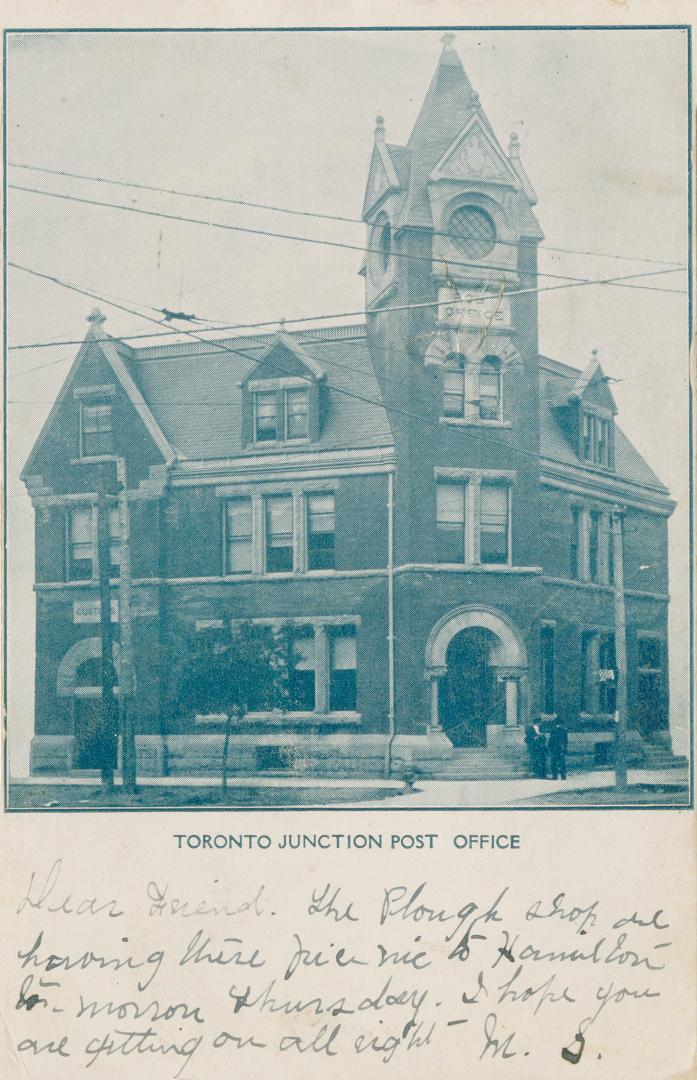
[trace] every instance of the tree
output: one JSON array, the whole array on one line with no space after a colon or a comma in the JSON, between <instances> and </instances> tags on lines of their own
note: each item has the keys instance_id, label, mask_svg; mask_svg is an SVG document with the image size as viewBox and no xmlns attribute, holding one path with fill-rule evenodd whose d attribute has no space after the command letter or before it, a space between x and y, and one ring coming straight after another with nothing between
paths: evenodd
<instances>
[{"instance_id":1,"label":"tree","mask_svg":"<svg viewBox=\"0 0 697 1080\"><path fill-rule=\"evenodd\" d=\"M235 621L231 626L220 629L209 629L198 632L193 639L182 672L179 706L185 711L201 714L224 714L226 719L222 767L222 788L226 791L230 737L233 720L239 721L249 712L288 708L291 690L292 636L287 626L266 626L247 621Z\"/></svg>"}]
</instances>

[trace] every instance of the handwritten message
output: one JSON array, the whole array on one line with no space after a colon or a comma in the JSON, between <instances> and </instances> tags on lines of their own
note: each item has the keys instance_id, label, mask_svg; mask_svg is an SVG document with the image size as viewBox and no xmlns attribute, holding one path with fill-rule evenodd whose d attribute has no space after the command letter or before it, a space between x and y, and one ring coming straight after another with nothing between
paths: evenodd
<instances>
[{"instance_id":1,"label":"handwritten message","mask_svg":"<svg viewBox=\"0 0 697 1080\"><path fill-rule=\"evenodd\" d=\"M653 1024L671 978L672 937L669 908L611 907L592 891L537 890L534 879L507 881L504 866L494 887L464 867L436 885L415 870L407 877L376 876L358 886L346 867L340 879L327 879L318 860L312 873L265 881L258 862L232 868L224 861L172 880L129 865L127 894L97 895L72 881L70 860L58 858L29 872L16 900L18 932L9 966L13 997L7 1020L16 1059L31 1077L139 1075L183 1080L240 1075L367 1075L413 1068L425 1075L444 1075L443 1062L460 1062L463 1069L446 1075L574 1076L575 1065L612 1061L618 1029L635 1030Z\"/></svg>"}]
</instances>

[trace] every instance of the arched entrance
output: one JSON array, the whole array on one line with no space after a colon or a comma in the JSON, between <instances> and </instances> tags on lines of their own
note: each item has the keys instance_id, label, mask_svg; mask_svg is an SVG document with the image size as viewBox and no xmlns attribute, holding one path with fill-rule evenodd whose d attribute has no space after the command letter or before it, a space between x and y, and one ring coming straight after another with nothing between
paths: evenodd
<instances>
[{"instance_id":1,"label":"arched entrance","mask_svg":"<svg viewBox=\"0 0 697 1080\"><path fill-rule=\"evenodd\" d=\"M500 613L492 609L465 606L458 608L444 616L431 631L426 648L426 675L431 681L431 728L443 731L455 747L482 746L487 743L487 728L505 726L512 727L523 723L527 700L527 656L524 644L512 624Z\"/></svg>"},{"instance_id":2,"label":"arched entrance","mask_svg":"<svg viewBox=\"0 0 697 1080\"><path fill-rule=\"evenodd\" d=\"M458 632L451 640L446 653L446 672L439 684L439 723L454 747L482 746L486 744L486 730L488 725L505 723L505 696L504 685L497 677L497 669L491 662L491 657L498 645L498 638L489 630L478 626Z\"/></svg>"},{"instance_id":3,"label":"arched entrance","mask_svg":"<svg viewBox=\"0 0 697 1080\"><path fill-rule=\"evenodd\" d=\"M98 636L77 641L68 651L59 664L57 675L57 696L70 698L73 718L73 767L77 769L96 769L101 767L104 761L104 746L101 674L101 641ZM114 664L118 678L119 663L119 645L116 641L113 645Z\"/></svg>"}]
</instances>

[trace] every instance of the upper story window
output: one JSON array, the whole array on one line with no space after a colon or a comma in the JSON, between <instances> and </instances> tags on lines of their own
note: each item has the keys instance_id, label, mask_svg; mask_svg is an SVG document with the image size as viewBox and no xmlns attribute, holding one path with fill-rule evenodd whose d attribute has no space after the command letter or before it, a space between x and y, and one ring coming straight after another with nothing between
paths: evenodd
<instances>
[{"instance_id":1,"label":"upper story window","mask_svg":"<svg viewBox=\"0 0 697 1080\"><path fill-rule=\"evenodd\" d=\"M437 553L439 562L465 563L466 559L465 510L465 486L460 483L438 483L436 492L437 500Z\"/></svg>"},{"instance_id":2,"label":"upper story window","mask_svg":"<svg viewBox=\"0 0 697 1080\"><path fill-rule=\"evenodd\" d=\"M446 359L443 374L443 415L447 417L462 418L465 414L465 357L460 354L452 353Z\"/></svg>"},{"instance_id":3,"label":"upper story window","mask_svg":"<svg viewBox=\"0 0 697 1080\"><path fill-rule=\"evenodd\" d=\"M82 505L71 508L68 519L67 576L68 581L88 581L95 580L99 577L98 554L96 536L97 523L95 509L90 505ZM118 507L110 507L109 514L110 557L109 577L114 578L119 576L120 568L120 528Z\"/></svg>"},{"instance_id":4,"label":"upper story window","mask_svg":"<svg viewBox=\"0 0 697 1080\"><path fill-rule=\"evenodd\" d=\"M437 557L439 562L474 564L506 565L511 563L511 488L508 479L499 480L440 480L436 488L436 519Z\"/></svg>"},{"instance_id":5,"label":"upper story window","mask_svg":"<svg viewBox=\"0 0 697 1080\"><path fill-rule=\"evenodd\" d=\"M612 516L609 510L572 505L570 509L571 513L570 544L570 577L578 580L604 585L614 584L615 569L614 560L614 542L612 532Z\"/></svg>"},{"instance_id":6,"label":"upper story window","mask_svg":"<svg viewBox=\"0 0 697 1080\"><path fill-rule=\"evenodd\" d=\"M229 499L226 509L226 573L250 573L253 569L253 537L252 514L252 500L248 497Z\"/></svg>"},{"instance_id":7,"label":"upper story window","mask_svg":"<svg viewBox=\"0 0 697 1080\"><path fill-rule=\"evenodd\" d=\"M291 572L294 568L294 510L292 494L266 497L265 504L265 568L267 572Z\"/></svg>"},{"instance_id":8,"label":"upper story window","mask_svg":"<svg viewBox=\"0 0 697 1080\"><path fill-rule=\"evenodd\" d=\"M333 494L318 494L308 496L307 523L308 569L331 569L335 567L335 503Z\"/></svg>"},{"instance_id":9,"label":"upper story window","mask_svg":"<svg viewBox=\"0 0 697 1080\"><path fill-rule=\"evenodd\" d=\"M509 562L509 515L510 490L507 485L482 483L481 487L480 502L480 562L485 563L501 564Z\"/></svg>"},{"instance_id":10,"label":"upper story window","mask_svg":"<svg viewBox=\"0 0 697 1080\"><path fill-rule=\"evenodd\" d=\"M83 400L80 404L80 452L82 457L92 457L112 454L114 449L112 426L112 405L110 400Z\"/></svg>"},{"instance_id":11,"label":"upper story window","mask_svg":"<svg viewBox=\"0 0 697 1080\"><path fill-rule=\"evenodd\" d=\"M448 235L454 247L462 254L470 258L479 259L490 254L496 243L496 231L493 219L484 210L474 206L465 206L459 208L451 215L448 226Z\"/></svg>"},{"instance_id":12,"label":"upper story window","mask_svg":"<svg viewBox=\"0 0 697 1080\"><path fill-rule=\"evenodd\" d=\"M304 389L283 389L279 391L255 391L253 395L254 442L272 442L305 439L309 438L309 391Z\"/></svg>"},{"instance_id":13,"label":"upper story window","mask_svg":"<svg viewBox=\"0 0 697 1080\"><path fill-rule=\"evenodd\" d=\"M584 460L593 464L606 468L612 468L612 420L583 410L581 421L581 455Z\"/></svg>"},{"instance_id":14,"label":"upper story window","mask_svg":"<svg viewBox=\"0 0 697 1080\"><path fill-rule=\"evenodd\" d=\"M480 367L479 390L479 414L481 419L488 420L502 420L502 378L500 361L494 357L487 356L482 361Z\"/></svg>"}]
</instances>

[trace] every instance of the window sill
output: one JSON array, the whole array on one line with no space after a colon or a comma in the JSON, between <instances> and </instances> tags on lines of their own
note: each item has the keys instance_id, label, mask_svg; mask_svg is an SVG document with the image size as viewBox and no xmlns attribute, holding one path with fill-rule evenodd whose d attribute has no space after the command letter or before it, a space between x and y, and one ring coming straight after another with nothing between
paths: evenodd
<instances>
[{"instance_id":1,"label":"window sill","mask_svg":"<svg viewBox=\"0 0 697 1080\"><path fill-rule=\"evenodd\" d=\"M117 454L104 454L100 455L82 455L82 456L70 459L70 465L85 464L94 464L118 462L119 458Z\"/></svg>"},{"instance_id":2,"label":"window sill","mask_svg":"<svg viewBox=\"0 0 697 1080\"><path fill-rule=\"evenodd\" d=\"M489 427L501 429L511 429L513 424L509 421L494 419L470 418L448 417L439 417L439 423L447 426L464 427Z\"/></svg>"}]
</instances>

